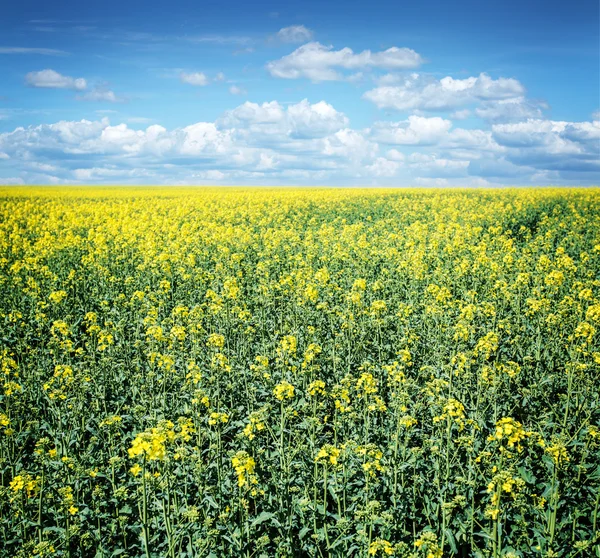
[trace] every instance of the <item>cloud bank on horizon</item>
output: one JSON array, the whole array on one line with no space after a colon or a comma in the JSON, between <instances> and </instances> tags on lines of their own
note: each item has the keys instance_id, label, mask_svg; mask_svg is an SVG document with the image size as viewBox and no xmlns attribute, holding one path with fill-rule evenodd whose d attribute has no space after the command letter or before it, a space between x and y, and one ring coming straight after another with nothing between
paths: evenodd
<instances>
[{"instance_id":1,"label":"cloud bank on horizon","mask_svg":"<svg viewBox=\"0 0 600 558\"><path fill-rule=\"evenodd\" d=\"M109 0L106 12L69 1L59 6L38 5L34 11L12 6L1 28L0 62L4 79L0 89L0 184L266 184L474 186L600 183L600 80L598 40L598 3L583 1L576 14L562 3L532 1L526 8L514 0L495 8L464 0L449 11L446 3L429 1L403 12L378 1L366 8L334 2L324 8L311 0L304 5L302 22L275 2L261 13L235 1L208 14L193 13L192 4L175 2L167 8L156 2L154 15L116 16L120 4Z\"/></svg>"}]
</instances>

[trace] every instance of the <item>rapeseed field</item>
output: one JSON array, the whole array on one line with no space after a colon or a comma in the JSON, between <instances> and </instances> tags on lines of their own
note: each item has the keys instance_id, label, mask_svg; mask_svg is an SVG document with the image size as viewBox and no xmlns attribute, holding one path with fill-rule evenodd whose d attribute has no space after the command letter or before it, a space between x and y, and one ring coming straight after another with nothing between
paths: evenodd
<instances>
[{"instance_id":1,"label":"rapeseed field","mask_svg":"<svg viewBox=\"0 0 600 558\"><path fill-rule=\"evenodd\" d=\"M5 188L0 191L0 552L2 557L399 557L600 557L600 190L594 189L427 190L96 188Z\"/></svg>"}]
</instances>

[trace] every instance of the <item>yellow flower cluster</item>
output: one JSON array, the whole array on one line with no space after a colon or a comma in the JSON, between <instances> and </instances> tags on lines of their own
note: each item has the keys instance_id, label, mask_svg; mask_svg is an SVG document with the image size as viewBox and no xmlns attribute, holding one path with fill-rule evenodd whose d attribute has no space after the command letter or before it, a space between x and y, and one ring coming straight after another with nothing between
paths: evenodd
<instances>
[{"instance_id":1,"label":"yellow flower cluster","mask_svg":"<svg viewBox=\"0 0 600 558\"><path fill-rule=\"evenodd\" d=\"M229 415L225 413L215 412L211 412L209 418L208 423L209 425L226 424L229 420Z\"/></svg>"},{"instance_id":2,"label":"yellow flower cluster","mask_svg":"<svg viewBox=\"0 0 600 558\"><path fill-rule=\"evenodd\" d=\"M424 531L415 542L414 545L422 554L426 558L442 558L443 552L439 545L437 535L431 531Z\"/></svg>"},{"instance_id":3,"label":"yellow flower cluster","mask_svg":"<svg viewBox=\"0 0 600 558\"><path fill-rule=\"evenodd\" d=\"M12 481L9 484L9 488L15 493L24 492L28 498L34 497L39 488L39 481L27 473L23 473L14 477Z\"/></svg>"},{"instance_id":4,"label":"yellow flower cluster","mask_svg":"<svg viewBox=\"0 0 600 558\"><path fill-rule=\"evenodd\" d=\"M65 365L57 365L54 370L54 373L48 382L43 385L43 389L47 392L50 399L58 399L63 400L67 398L68 390L75 380L74 372L71 366Z\"/></svg>"},{"instance_id":5,"label":"yellow flower cluster","mask_svg":"<svg viewBox=\"0 0 600 558\"><path fill-rule=\"evenodd\" d=\"M243 433L249 440L253 440L258 432L262 431L265 427L264 423L261 419L259 413L253 413L249 418L249 422L244 428Z\"/></svg>"},{"instance_id":6,"label":"yellow flower cluster","mask_svg":"<svg viewBox=\"0 0 600 558\"><path fill-rule=\"evenodd\" d=\"M325 391L326 386L325 382L321 380L315 380L309 384L308 388L308 392L311 397L314 397L318 395L326 396L326 389Z\"/></svg>"},{"instance_id":7,"label":"yellow flower cluster","mask_svg":"<svg viewBox=\"0 0 600 558\"><path fill-rule=\"evenodd\" d=\"M358 398L366 398L368 395L378 393L378 382L371 373L366 372L361 374L357 381L356 385L357 395Z\"/></svg>"},{"instance_id":8,"label":"yellow flower cluster","mask_svg":"<svg viewBox=\"0 0 600 558\"><path fill-rule=\"evenodd\" d=\"M276 385L273 392L277 400L282 401L286 399L292 399L294 396L294 386L287 381L283 381Z\"/></svg>"},{"instance_id":9,"label":"yellow flower cluster","mask_svg":"<svg viewBox=\"0 0 600 558\"><path fill-rule=\"evenodd\" d=\"M214 334L210 334L207 340L207 346L219 349L223 348L225 344L225 338L222 334L212 333Z\"/></svg>"},{"instance_id":10,"label":"yellow flower cluster","mask_svg":"<svg viewBox=\"0 0 600 558\"><path fill-rule=\"evenodd\" d=\"M358 455L362 457L362 468L368 477L372 478L376 478L377 474L383 472L385 468L381 463L383 456L383 452L374 444L369 444L362 446L357 446L354 451Z\"/></svg>"},{"instance_id":11,"label":"yellow flower cluster","mask_svg":"<svg viewBox=\"0 0 600 558\"><path fill-rule=\"evenodd\" d=\"M149 461L163 460L166 458L167 444L175 440L176 434L174 429L175 425L170 421L163 421L159 425L137 435L133 441L128 451L129 457L133 458L141 456Z\"/></svg>"},{"instance_id":12,"label":"yellow flower cluster","mask_svg":"<svg viewBox=\"0 0 600 558\"><path fill-rule=\"evenodd\" d=\"M522 451L521 442L531 435L531 432L525 431L521 423L509 417L504 417L499 420L496 425L495 434L489 437L489 441L495 441L506 442L506 446L511 449L517 447L518 451Z\"/></svg>"},{"instance_id":13,"label":"yellow flower cluster","mask_svg":"<svg viewBox=\"0 0 600 558\"><path fill-rule=\"evenodd\" d=\"M232 457L231 462L233 467L237 475L237 479L238 487L242 488L243 486L254 485L258 483L256 476L254 475L256 463L253 457L252 457L245 451L239 451Z\"/></svg>"},{"instance_id":14,"label":"yellow flower cluster","mask_svg":"<svg viewBox=\"0 0 600 558\"><path fill-rule=\"evenodd\" d=\"M389 541L382 539L376 539L369 545L368 554L371 556L390 556L394 555L394 549L392 545Z\"/></svg>"},{"instance_id":15,"label":"yellow flower cluster","mask_svg":"<svg viewBox=\"0 0 600 558\"><path fill-rule=\"evenodd\" d=\"M436 423L448 419L452 421L458 425L459 430L463 430L465 425L465 409L463 404L459 401L453 398L448 398L443 407L442 414L433 417L433 422Z\"/></svg>"},{"instance_id":16,"label":"yellow flower cluster","mask_svg":"<svg viewBox=\"0 0 600 558\"><path fill-rule=\"evenodd\" d=\"M315 462L318 463L327 465L328 464L335 466L337 465L341 453L339 449L334 446L330 444L326 444L320 448L315 458Z\"/></svg>"},{"instance_id":17,"label":"yellow flower cluster","mask_svg":"<svg viewBox=\"0 0 600 558\"><path fill-rule=\"evenodd\" d=\"M569 455L565 446L563 442L557 441L555 443L545 448L545 452L549 454L556 466L562 465L570 461Z\"/></svg>"},{"instance_id":18,"label":"yellow flower cluster","mask_svg":"<svg viewBox=\"0 0 600 558\"><path fill-rule=\"evenodd\" d=\"M280 344L278 351L281 356L285 354L290 355L295 355L297 351L297 337L290 335L286 335L281 339Z\"/></svg>"}]
</instances>

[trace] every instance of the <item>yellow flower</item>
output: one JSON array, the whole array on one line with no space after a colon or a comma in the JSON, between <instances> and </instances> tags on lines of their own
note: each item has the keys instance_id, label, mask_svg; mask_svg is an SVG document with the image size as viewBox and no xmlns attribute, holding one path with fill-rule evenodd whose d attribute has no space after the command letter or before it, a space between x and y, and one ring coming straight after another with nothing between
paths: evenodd
<instances>
[{"instance_id":1,"label":"yellow flower","mask_svg":"<svg viewBox=\"0 0 600 558\"><path fill-rule=\"evenodd\" d=\"M265 426L260 417L258 413L253 413L249 419L249 423L245 427L243 431L244 435L250 440L253 440L255 437L255 433L263 430Z\"/></svg>"},{"instance_id":2,"label":"yellow flower","mask_svg":"<svg viewBox=\"0 0 600 558\"><path fill-rule=\"evenodd\" d=\"M291 335L287 335L282 338L280 342L280 346L278 350L279 352L291 355L295 355L297 350L297 338Z\"/></svg>"},{"instance_id":3,"label":"yellow flower","mask_svg":"<svg viewBox=\"0 0 600 558\"><path fill-rule=\"evenodd\" d=\"M558 441L552 445L545 448L546 453L550 455L557 466L561 465L570 461L570 459L565 446L562 442Z\"/></svg>"},{"instance_id":4,"label":"yellow flower","mask_svg":"<svg viewBox=\"0 0 600 558\"><path fill-rule=\"evenodd\" d=\"M378 383L371 373L362 373L357 382L356 387L357 391L357 395L359 398L364 397L371 394L377 393L378 389Z\"/></svg>"},{"instance_id":5,"label":"yellow flower","mask_svg":"<svg viewBox=\"0 0 600 558\"><path fill-rule=\"evenodd\" d=\"M25 485L26 479L26 477L19 475L18 475L10 482L9 487L14 491L12 492L17 492L23 489Z\"/></svg>"},{"instance_id":6,"label":"yellow flower","mask_svg":"<svg viewBox=\"0 0 600 558\"><path fill-rule=\"evenodd\" d=\"M232 465L237 475L238 488L253 484L257 484L258 480L254 474L256 464L254 458L249 455L246 451L239 451L231 458Z\"/></svg>"},{"instance_id":7,"label":"yellow flower","mask_svg":"<svg viewBox=\"0 0 600 558\"><path fill-rule=\"evenodd\" d=\"M315 462L323 464L330 464L334 466L338 464L338 461L341 451L333 445L327 444L321 447L315 458Z\"/></svg>"},{"instance_id":8,"label":"yellow flower","mask_svg":"<svg viewBox=\"0 0 600 558\"><path fill-rule=\"evenodd\" d=\"M433 532L429 531L424 531L420 536L414 543L415 547L425 553L426 558L442 558L443 553L439 545L437 540L437 536Z\"/></svg>"},{"instance_id":9,"label":"yellow flower","mask_svg":"<svg viewBox=\"0 0 600 558\"><path fill-rule=\"evenodd\" d=\"M39 486L39 479L35 479L27 473L23 473L23 474L15 476L9 484L9 488L15 493L17 493L21 491L25 492L28 498L32 497L37 493Z\"/></svg>"},{"instance_id":10,"label":"yellow flower","mask_svg":"<svg viewBox=\"0 0 600 558\"><path fill-rule=\"evenodd\" d=\"M282 401L285 399L290 399L294 397L294 386L287 381L283 381L276 385L273 391L273 393L278 400Z\"/></svg>"},{"instance_id":11,"label":"yellow flower","mask_svg":"<svg viewBox=\"0 0 600 558\"><path fill-rule=\"evenodd\" d=\"M59 290L61 291L55 291L50 294L48 298L49 298L51 302L55 304L59 304L61 302L67 297L67 293L63 290Z\"/></svg>"},{"instance_id":12,"label":"yellow flower","mask_svg":"<svg viewBox=\"0 0 600 558\"><path fill-rule=\"evenodd\" d=\"M212 412L209 419L208 424L211 425L215 425L219 423L223 423L224 424L228 422L229 418L229 417L226 413Z\"/></svg>"},{"instance_id":13,"label":"yellow flower","mask_svg":"<svg viewBox=\"0 0 600 558\"><path fill-rule=\"evenodd\" d=\"M419 423L418 422L417 419L409 415L405 415L401 417L400 417L398 421L399 425L404 428L409 429Z\"/></svg>"},{"instance_id":14,"label":"yellow flower","mask_svg":"<svg viewBox=\"0 0 600 558\"><path fill-rule=\"evenodd\" d=\"M138 476L141 471L142 471L142 467L138 464L137 463L129 469L130 473L134 476Z\"/></svg>"},{"instance_id":15,"label":"yellow flower","mask_svg":"<svg viewBox=\"0 0 600 558\"><path fill-rule=\"evenodd\" d=\"M209 335L207 342L207 346L219 349L223 348L225 344L225 338L223 335L214 333Z\"/></svg>"},{"instance_id":16,"label":"yellow flower","mask_svg":"<svg viewBox=\"0 0 600 558\"><path fill-rule=\"evenodd\" d=\"M362 278L358 278L354 281L353 286L353 290L364 291L366 288L366 280Z\"/></svg>"},{"instance_id":17,"label":"yellow flower","mask_svg":"<svg viewBox=\"0 0 600 558\"><path fill-rule=\"evenodd\" d=\"M386 556L392 556L394 553L394 549L390 542L386 540L382 539L377 539L371 543L369 547L368 554L371 556L375 556L379 555Z\"/></svg>"},{"instance_id":18,"label":"yellow flower","mask_svg":"<svg viewBox=\"0 0 600 558\"><path fill-rule=\"evenodd\" d=\"M325 389L326 385L324 381L320 380L316 380L311 382L308 387L308 391L309 395L313 397L319 394L322 395L326 395Z\"/></svg>"},{"instance_id":19,"label":"yellow flower","mask_svg":"<svg viewBox=\"0 0 600 558\"><path fill-rule=\"evenodd\" d=\"M512 448L516 445L518 450L521 451L521 442L533 433L524 430L521 423L509 417L505 417L497 421L495 434L489 437L488 440L506 441L508 448Z\"/></svg>"},{"instance_id":20,"label":"yellow flower","mask_svg":"<svg viewBox=\"0 0 600 558\"><path fill-rule=\"evenodd\" d=\"M167 443L174 440L176 435L174 428L174 424L170 421L162 421L158 426L144 432L138 434L128 450L129 458L143 456L150 461L159 460L164 460L166 457L166 447Z\"/></svg>"}]
</instances>

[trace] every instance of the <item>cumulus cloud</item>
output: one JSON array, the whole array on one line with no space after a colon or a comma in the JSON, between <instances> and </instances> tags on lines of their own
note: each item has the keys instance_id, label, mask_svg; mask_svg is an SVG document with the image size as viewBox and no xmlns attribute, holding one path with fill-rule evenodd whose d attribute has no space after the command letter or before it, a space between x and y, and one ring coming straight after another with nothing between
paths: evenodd
<instances>
[{"instance_id":1,"label":"cumulus cloud","mask_svg":"<svg viewBox=\"0 0 600 558\"><path fill-rule=\"evenodd\" d=\"M404 161L405 159L405 155L400 151L396 149L388 149L386 153L386 157L391 160L396 161Z\"/></svg>"},{"instance_id":2,"label":"cumulus cloud","mask_svg":"<svg viewBox=\"0 0 600 558\"><path fill-rule=\"evenodd\" d=\"M586 122L571 122L534 119L528 119L527 121L515 123L497 124L492 126L492 134L495 141L506 148L506 160L518 165L526 165L541 170L596 173L600 172L600 121Z\"/></svg>"},{"instance_id":3,"label":"cumulus cloud","mask_svg":"<svg viewBox=\"0 0 600 558\"><path fill-rule=\"evenodd\" d=\"M281 139L282 136L292 138L310 138L323 137L339 130L348 125L348 118L329 104L323 101L311 105L306 99L298 103L286 107L275 101L259 104L246 102L235 109L226 112L219 122L221 128L234 128L243 130L243 135L251 140L263 140L268 136L274 139Z\"/></svg>"},{"instance_id":4,"label":"cumulus cloud","mask_svg":"<svg viewBox=\"0 0 600 558\"><path fill-rule=\"evenodd\" d=\"M208 85L209 81L207 77L204 73L200 72L189 73L183 72L180 75L180 79L182 83L184 83L195 86L203 86Z\"/></svg>"},{"instance_id":5,"label":"cumulus cloud","mask_svg":"<svg viewBox=\"0 0 600 558\"><path fill-rule=\"evenodd\" d=\"M501 77L495 80L484 73L476 77L457 79L448 76L438 80L433 80L429 77L414 73L409 76L404 77L402 82L397 85L388 85L380 86L366 92L363 97L372 102L379 108L392 109L402 111L415 110L434 111L449 110L466 104L483 101L507 99L523 96L524 88L518 80L511 78L505 78Z\"/></svg>"},{"instance_id":6,"label":"cumulus cloud","mask_svg":"<svg viewBox=\"0 0 600 558\"><path fill-rule=\"evenodd\" d=\"M419 67L423 61L419 54L412 49L392 47L384 51L374 52L367 50L357 53L347 47L335 51L332 46L325 46L318 42L309 42L281 59L267 63L267 69L272 76L287 79L306 78L316 82L342 80L347 76L339 70L358 70L368 68L401 69L411 69Z\"/></svg>"},{"instance_id":7,"label":"cumulus cloud","mask_svg":"<svg viewBox=\"0 0 600 558\"><path fill-rule=\"evenodd\" d=\"M371 159L377 154L378 148L377 144L369 140L361 133L351 129L345 128L325 138L324 139L324 145L322 153L327 156L339 157L348 159L355 162L360 162L366 159Z\"/></svg>"},{"instance_id":8,"label":"cumulus cloud","mask_svg":"<svg viewBox=\"0 0 600 558\"><path fill-rule=\"evenodd\" d=\"M482 153L494 153L503 152L505 149L496 142L490 130L454 128L446 136L442 138L440 145L448 149L452 149L454 153L469 152L469 157L478 156Z\"/></svg>"},{"instance_id":9,"label":"cumulus cloud","mask_svg":"<svg viewBox=\"0 0 600 558\"><path fill-rule=\"evenodd\" d=\"M36 71L26 74L25 79L28 86L39 88L68 89L79 91L85 90L87 86L87 81L83 78L75 78L63 75L51 69L46 69L41 71Z\"/></svg>"},{"instance_id":10,"label":"cumulus cloud","mask_svg":"<svg viewBox=\"0 0 600 558\"><path fill-rule=\"evenodd\" d=\"M438 143L448 132L452 126L452 121L437 117L430 118L412 115L407 120L398 122L379 122L375 123L371 130L371 137L377 141L387 144L414 145L432 145Z\"/></svg>"},{"instance_id":11,"label":"cumulus cloud","mask_svg":"<svg viewBox=\"0 0 600 558\"><path fill-rule=\"evenodd\" d=\"M475 114L485 120L496 123L501 122L518 121L530 118L541 118L543 114L543 109L549 108L545 103L529 100L522 96L511 98L492 101L486 101L479 107L475 109Z\"/></svg>"},{"instance_id":12,"label":"cumulus cloud","mask_svg":"<svg viewBox=\"0 0 600 558\"><path fill-rule=\"evenodd\" d=\"M367 166L366 169L368 173L374 176L379 177L392 177L396 175L401 165L399 162L382 157L378 157L373 164Z\"/></svg>"},{"instance_id":13,"label":"cumulus cloud","mask_svg":"<svg viewBox=\"0 0 600 558\"><path fill-rule=\"evenodd\" d=\"M313 32L309 29L302 25L295 25L293 26L285 27L281 29L277 32L276 37L279 41L287 43L299 43L309 41L313 38Z\"/></svg>"},{"instance_id":14,"label":"cumulus cloud","mask_svg":"<svg viewBox=\"0 0 600 558\"><path fill-rule=\"evenodd\" d=\"M427 184L478 185L486 183L537 183L541 181L592 183L600 171L600 122L567 122L538 119L494 124L490 130L453 128L449 119L414 115L397 122L380 122L367 130L352 129L346 115L324 101L313 103L306 100L288 106L275 101L260 104L245 102L213 122L198 122L171 130L156 124L137 130L122 122L111 123L108 119L69 121L15 128L12 132L0 133L0 173L13 176L18 169L24 182L196 183L240 183L277 184L293 182L353 184Z\"/></svg>"}]
</instances>

